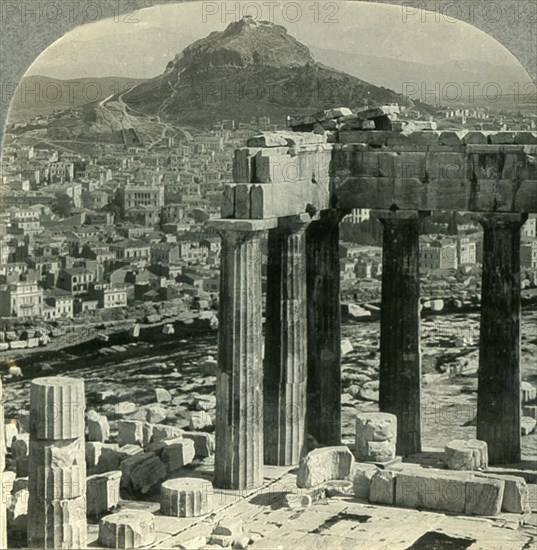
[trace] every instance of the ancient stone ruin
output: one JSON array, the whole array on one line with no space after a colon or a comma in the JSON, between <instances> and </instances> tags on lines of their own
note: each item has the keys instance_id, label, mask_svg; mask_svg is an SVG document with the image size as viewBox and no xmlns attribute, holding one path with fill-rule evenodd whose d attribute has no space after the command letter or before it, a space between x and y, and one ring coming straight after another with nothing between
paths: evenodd
<instances>
[{"instance_id":1,"label":"ancient stone ruin","mask_svg":"<svg viewBox=\"0 0 537 550\"><path fill-rule=\"evenodd\" d=\"M354 113L344 108L291 119L289 132L262 133L236 152L233 169L236 183L225 185L222 218L208 223L222 238L218 361L207 360L217 370L215 445L204 429L213 422L202 397L190 419L190 432L165 424L159 405L171 399L165 388L155 390L156 407L140 410L132 403L117 404L117 435L112 436L107 415L85 410L84 380L65 377L41 377L31 382L29 436L12 432L0 421L0 465L3 473L6 440L15 459L17 488L9 508L12 525L26 526L28 545L37 548L85 548L93 526L95 544L110 548L147 548L190 529L191 539L174 541L189 548L203 547L206 543L243 549L256 539L244 532L241 518L227 515L214 490L242 500L281 478L295 482L283 500L289 508L306 509L328 495L341 495L350 502L489 517L530 512L527 480L514 469L504 472L497 466L518 464L521 458L520 435L531 426L522 416L535 420L535 390L520 382L520 228L529 212L537 212L535 153L537 134L529 132L480 132L436 131L430 122L396 124L394 105ZM441 463L431 466L404 461L422 452L418 231L421 221L434 209L478 212L485 232L476 439L448 441ZM374 208L384 227L380 351L379 412L357 414L354 446L341 444L341 350L339 284L338 223L351 208ZM266 329L263 335L261 238L268 238ZM6 547L6 507L0 507L0 547ZM195 464L214 454L214 471L196 470ZM148 508L127 508L127 502L146 503ZM249 501L239 513L250 514ZM21 500L28 493L27 510Z\"/></svg>"}]
</instances>

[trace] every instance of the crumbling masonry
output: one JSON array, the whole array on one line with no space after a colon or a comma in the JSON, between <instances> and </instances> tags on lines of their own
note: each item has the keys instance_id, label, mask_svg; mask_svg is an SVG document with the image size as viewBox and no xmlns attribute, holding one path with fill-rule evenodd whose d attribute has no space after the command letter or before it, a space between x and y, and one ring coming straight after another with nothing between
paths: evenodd
<instances>
[{"instance_id":1,"label":"crumbling masonry","mask_svg":"<svg viewBox=\"0 0 537 550\"><path fill-rule=\"evenodd\" d=\"M233 184L225 185L221 219L210 222L222 238L221 297L215 486L240 490L260 482L263 464L294 465L303 452L307 432L324 445L339 445L341 434L341 397L338 223L353 208L374 209L384 228L381 323L380 410L397 416L397 454L406 455L421 451L421 379L419 301L419 224L433 209L479 213L484 232L481 327L477 427L477 438L487 443L491 465L520 461L520 230L529 212L537 212L537 134L528 132L437 131L433 129L364 130L369 120L390 115L380 108L364 117L339 108L290 121L294 131L266 133L250 139L246 147L235 151ZM265 359L262 355L261 237L269 235ZM321 126L335 130L316 133Z\"/></svg>"}]
</instances>

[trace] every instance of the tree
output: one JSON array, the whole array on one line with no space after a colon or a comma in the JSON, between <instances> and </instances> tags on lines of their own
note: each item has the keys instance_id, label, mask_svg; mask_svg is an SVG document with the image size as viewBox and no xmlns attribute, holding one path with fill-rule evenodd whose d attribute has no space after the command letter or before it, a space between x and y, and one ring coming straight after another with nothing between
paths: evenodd
<instances>
[{"instance_id":1,"label":"tree","mask_svg":"<svg viewBox=\"0 0 537 550\"><path fill-rule=\"evenodd\" d=\"M74 206L73 202L70 196L65 193L57 193L51 205L51 210L60 217L63 218L70 216L72 209Z\"/></svg>"}]
</instances>

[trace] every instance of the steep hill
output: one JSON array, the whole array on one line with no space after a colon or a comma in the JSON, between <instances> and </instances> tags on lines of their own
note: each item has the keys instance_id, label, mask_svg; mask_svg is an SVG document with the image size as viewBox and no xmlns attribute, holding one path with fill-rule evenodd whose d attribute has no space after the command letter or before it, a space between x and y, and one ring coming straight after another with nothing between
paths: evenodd
<instances>
[{"instance_id":1,"label":"steep hill","mask_svg":"<svg viewBox=\"0 0 537 550\"><path fill-rule=\"evenodd\" d=\"M159 115L161 119L180 124L203 126L219 120L232 118L247 123L252 117L269 116L274 123L283 123L288 114L306 112L342 105L352 108L391 102L404 103L402 97L391 90L373 85L358 78L316 62L308 48L289 35L284 27L265 21L256 21L249 16L231 24L223 32L214 32L188 46L170 62L162 75L141 83L122 96L123 102L136 111L151 115Z\"/></svg>"}]
</instances>

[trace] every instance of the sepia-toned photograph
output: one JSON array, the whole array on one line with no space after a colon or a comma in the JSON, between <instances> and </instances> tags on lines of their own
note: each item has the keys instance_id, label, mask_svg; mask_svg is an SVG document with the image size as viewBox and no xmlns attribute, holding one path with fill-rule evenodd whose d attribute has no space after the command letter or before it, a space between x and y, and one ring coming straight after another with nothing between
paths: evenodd
<instances>
[{"instance_id":1,"label":"sepia-toned photograph","mask_svg":"<svg viewBox=\"0 0 537 550\"><path fill-rule=\"evenodd\" d=\"M367 550L530 550L537 547L537 46L535 0L425 2L314 1L2 0L0 70L0 549Z\"/></svg>"}]
</instances>

